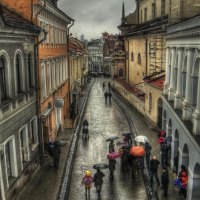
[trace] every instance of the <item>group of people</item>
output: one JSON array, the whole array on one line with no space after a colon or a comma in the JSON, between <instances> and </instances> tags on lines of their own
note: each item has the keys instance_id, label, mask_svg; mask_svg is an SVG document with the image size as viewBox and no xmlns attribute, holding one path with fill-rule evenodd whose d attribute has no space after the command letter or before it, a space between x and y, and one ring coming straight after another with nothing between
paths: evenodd
<instances>
[{"instance_id":1,"label":"group of people","mask_svg":"<svg viewBox=\"0 0 200 200\"><path fill-rule=\"evenodd\" d=\"M85 171L84 178L83 176L82 184L86 185L85 186L85 193L86 199L90 199L90 192L92 185L93 182L95 187L96 187L96 191L98 195L99 199L100 197L101 192L103 183L103 177L105 177L105 174L101 171L99 167L97 167L97 170L95 174L94 173L94 177L93 178L90 170Z\"/></svg>"},{"instance_id":2,"label":"group of people","mask_svg":"<svg viewBox=\"0 0 200 200\"><path fill-rule=\"evenodd\" d=\"M48 152L52 162L51 165L53 167L56 169L60 168L59 167L59 163L60 157L61 152L60 141L55 141L53 142L48 142Z\"/></svg>"}]
</instances>

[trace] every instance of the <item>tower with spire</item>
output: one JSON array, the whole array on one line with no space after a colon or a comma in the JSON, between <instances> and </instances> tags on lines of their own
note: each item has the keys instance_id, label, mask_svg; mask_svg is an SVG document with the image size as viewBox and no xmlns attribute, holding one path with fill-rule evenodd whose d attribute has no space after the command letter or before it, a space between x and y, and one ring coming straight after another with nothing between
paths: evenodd
<instances>
[{"instance_id":1,"label":"tower with spire","mask_svg":"<svg viewBox=\"0 0 200 200\"><path fill-rule=\"evenodd\" d=\"M123 1L122 8L122 12L121 25L125 25L127 22L126 23L125 12L124 3Z\"/></svg>"}]
</instances>

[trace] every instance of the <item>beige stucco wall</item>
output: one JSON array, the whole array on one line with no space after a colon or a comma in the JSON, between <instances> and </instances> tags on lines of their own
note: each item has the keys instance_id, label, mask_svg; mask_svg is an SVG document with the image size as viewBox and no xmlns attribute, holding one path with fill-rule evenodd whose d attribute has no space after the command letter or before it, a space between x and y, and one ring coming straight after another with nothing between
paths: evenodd
<instances>
[{"instance_id":1,"label":"beige stucco wall","mask_svg":"<svg viewBox=\"0 0 200 200\"><path fill-rule=\"evenodd\" d=\"M128 91L122 86L117 82L114 80L113 79L112 84L113 88L117 91L118 91L121 96L122 96L132 105L142 114L145 115L145 106L144 102L139 99L139 98Z\"/></svg>"},{"instance_id":2,"label":"beige stucco wall","mask_svg":"<svg viewBox=\"0 0 200 200\"><path fill-rule=\"evenodd\" d=\"M129 58L129 71L128 69L129 75L129 83L134 85L139 83L143 82L143 79L146 74L146 54L145 39L142 37L138 37L136 38L129 38ZM138 53L140 53L141 57L141 64L138 64ZM132 51L134 55L134 61L131 61L131 55Z\"/></svg>"},{"instance_id":3,"label":"beige stucco wall","mask_svg":"<svg viewBox=\"0 0 200 200\"><path fill-rule=\"evenodd\" d=\"M162 92L162 90L156 88L146 83L145 86L145 115L154 126L156 126L158 117L158 99L161 98ZM152 99L152 107L150 112L150 108L149 97L151 93Z\"/></svg>"}]
</instances>

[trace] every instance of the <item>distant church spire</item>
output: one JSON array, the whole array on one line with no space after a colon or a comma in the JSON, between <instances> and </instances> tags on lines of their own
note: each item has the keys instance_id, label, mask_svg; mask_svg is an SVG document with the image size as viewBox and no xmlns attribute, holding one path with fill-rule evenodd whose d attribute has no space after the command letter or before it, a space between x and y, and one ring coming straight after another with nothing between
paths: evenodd
<instances>
[{"instance_id":1,"label":"distant church spire","mask_svg":"<svg viewBox=\"0 0 200 200\"><path fill-rule=\"evenodd\" d=\"M125 12L124 3L124 1L122 7L122 12L121 25L127 24L126 23Z\"/></svg>"}]
</instances>

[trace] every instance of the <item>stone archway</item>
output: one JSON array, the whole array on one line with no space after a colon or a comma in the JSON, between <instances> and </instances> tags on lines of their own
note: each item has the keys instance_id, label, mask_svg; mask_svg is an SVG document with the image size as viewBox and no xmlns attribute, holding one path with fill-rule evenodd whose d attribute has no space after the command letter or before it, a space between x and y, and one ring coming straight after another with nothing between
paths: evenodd
<instances>
[{"instance_id":1,"label":"stone archway","mask_svg":"<svg viewBox=\"0 0 200 200\"><path fill-rule=\"evenodd\" d=\"M166 111L163 112L162 123L162 130L166 131Z\"/></svg>"},{"instance_id":2,"label":"stone archway","mask_svg":"<svg viewBox=\"0 0 200 200\"><path fill-rule=\"evenodd\" d=\"M162 129L162 125L163 121L162 116L163 110L163 106L162 99L160 98L158 99L157 108L157 125L159 129Z\"/></svg>"},{"instance_id":3,"label":"stone archway","mask_svg":"<svg viewBox=\"0 0 200 200\"><path fill-rule=\"evenodd\" d=\"M184 144L183 151L182 152L182 156L181 165L184 165L187 169L189 165L189 154L188 145L186 144Z\"/></svg>"},{"instance_id":4,"label":"stone archway","mask_svg":"<svg viewBox=\"0 0 200 200\"><path fill-rule=\"evenodd\" d=\"M119 70L119 77L123 77L123 69L121 67Z\"/></svg>"},{"instance_id":5,"label":"stone archway","mask_svg":"<svg viewBox=\"0 0 200 200\"><path fill-rule=\"evenodd\" d=\"M172 158L171 163L173 163L173 166L176 171L178 171L179 163L179 134L177 129L176 128L174 135L173 134L173 138L172 149L173 147L172 152Z\"/></svg>"},{"instance_id":6,"label":"stone archway","mask_svg":"<svg viewBox=\"0 0 200 200\"><path fill-rule=\"evenodd\" d=\"M200 199L199 184L200 186L200 164L198 163L197 162L194 168L193 176L192 185L192 198L190 199L198 200L196 199Z\"/></svg>"},{"instance_id":7,"label":"stone archway","mask_svg":"<svg viewBox=\"0 0 200 200\"><path fill-rule=\"evenodd\" d=\"M170 118L168 123L167 130L167 136L172 136L172 123Z\"/></svg>"}]
</instances>

